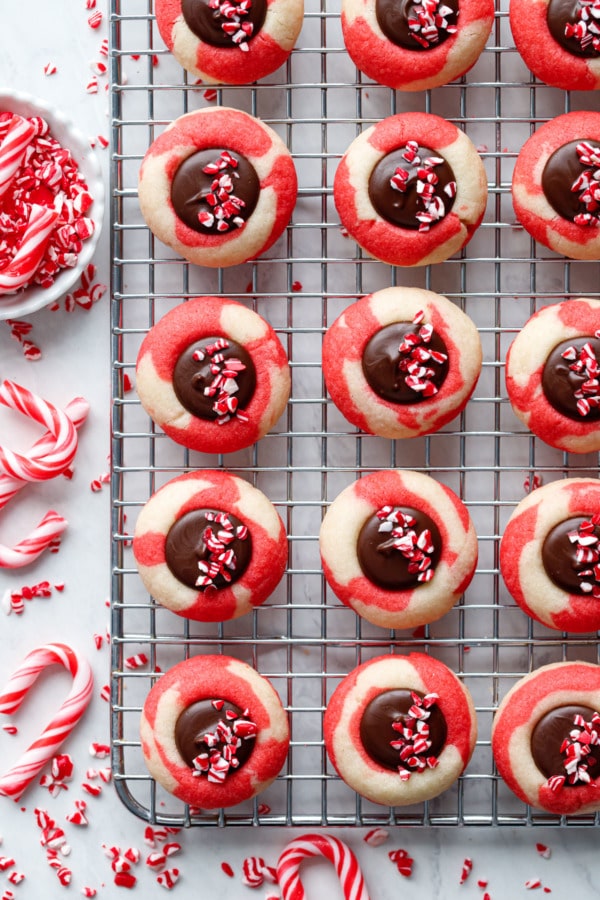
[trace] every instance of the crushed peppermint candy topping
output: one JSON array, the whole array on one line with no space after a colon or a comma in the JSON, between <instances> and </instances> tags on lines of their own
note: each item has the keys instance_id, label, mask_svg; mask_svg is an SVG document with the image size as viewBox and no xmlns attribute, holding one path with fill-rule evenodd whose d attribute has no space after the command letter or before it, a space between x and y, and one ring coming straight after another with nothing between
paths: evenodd
<instances>
[{"instance_id":1,"label":"crushed peppermint candy topping","mask_svg":"<svg viewBox=\"0 0 600 900\"><path fill-rule=\"evenodd\" d=\"M576 145L576 151L580 164L591 167L585 169L572 184L571 191L579 194L579 201L585 208L585 212L577 214L573 220L575 224L596 227L600 227L600 217L598 213L600 209L600 147L597 147L586 141L582 141Z\"/></svg>"},{"instance_id":2,"label":"crushed peppermint candy topping","mask_svg":"<svg viewBox=\"0 0 600 900\"><path fill-rule=\"evenodd\" d=\"M225 338L220 338L202 350L198 349L193 352L193 359L198 362L205 362L207 355L210 359L210 373L212 380L204 389L205 396L215 398L211 410L217 414L217 424L221 425L226 423L235 417L241 422L247 422L250 418L238 408L238 399L235 395L239 390L238 378L241 373L246 370L246 366L238 357L225 358L222 351L229 348L229 343Z\"/></svg>"},{"instance_id":3,"label":"crushed peppermint candy topping","mask_svg":"<svg viewBox=\"0 0 600 900\"><path fill-rule=\"evenodd\" d=\"M402 156L408 164L416 169L416 191L419 196L422 211L416 213L420 232L425 232L429 230L431 225L443 218L446 214L446 205L442 197L435 193L440 179L433 169L445 163L444 158L433 156L421 158L419 145L415 140L411 140L406 143ZM392 189L405 193L410 179L410 171L398 165L390 179L390 185ZM452 200L456 194L456 181L449 181L443 188L444 193Z\"/></svg>"},{"instance_id":4,"label":"crushed peppermint candy topping","mask_svg":"<svg viewBox=\"0 0 600 900\"><path fill-rule=\"evenodd\" d=\"M594 51L600 53L600 0L578 0L574 14L575 22L566 22L564 33L567 39L572 39L579 43L582 51L588 50L591 44Z\"/></svg>"},{"instance_id":5,"label":"crushed peppermint candy topping","mask_svg":"<svg viewBox=\"0 0 600 900\"><path fill-rule=\"evenodd\" d=\"M600 514L596 514L583 522L576 529L568 534L569 541L576 546L575 555L575 566L586 566L582 569L578 569L577 574L580 579L580 590L585 594L591 595L595 599L600 599L600 542L597 531L600 524Z\"/></svg>"},{"instance_id":6,"label":"crushed peppermint candy topping","mask_svg":"<svg viewBox=\"0 0 600 900\"><path fill-rule=\"evenodd\" d=\"M392 723L392 728L399 736L389 743L393 749L399 751L401 765L397 766L401 781L407 781L414 772L421 772L428 768L435 768L438 764L438 757L429 752L432 745L428 720L431 714L430 710L439 698L437 694L431 693L421 697L416 692L411 692L413 704L401 721Z\"/></svg>"},{"instance_id":7,"label":"crushed peppermint candy topping","mask_svg":"<svg viewBox=\"0 0 600 900\"><path fill-rule=\"evenodd\" d=\"M198 215L198 219L201 225L207 228L212 228L215 223L218 231L223 232L228 231L232 225L239 228L245 224L244 219L237 213L246 206L245 202L234 194L234 177L238 177L235 171L238 166L238 161L228 150L223 150L217 159L202 168L205 174L214 176L210 186L210 191L204 199L210 208L201 210Z\"/></svg>"},{"instance_id":8,"label":"crushed peppermint candy topping","mask_svg":"<svg viewBox=\"0 0 600 900\"><path fill-rule=\"evenodd\" d=\"M576 375L585 379L578 389L574 392L574 396L577 401L577 412L583 417L587 416L592 409L600 407L600 395L599 362L591 344L587 341L578 352L575 347L568 347L561 355L569 364L569 369ZM595 334L595 337L600 337L600 331Z\"/></svg>"},{"instance_id":9,"label":"crushed peppermint candy topping","mask_svg":"<svg viewBox=\"0 0 600 900\"><path fill-rule=\"evenodd\" d=\"M412 324L420 327L405 335L398 349L400 357L398 368L404 377L405 385L425 398L435 395L439 389L433 381L437 373L435 367L443 366L448 360L447 354L436 351L426 346L430 343L434 333L432 324L422 324L424 316L424 311L418 311L415 316Z\"/></svg>"},{"instance_id":10,"label":"crushed peppermint candy topping","mask_svg":"<svg viewBox=\"0 0 600 900\"><path fill-rule=\"evenodd\" d=\"M589 784L592 780L588 770L589 766L595 763L596 759L590 755L593 747L600 747L600 713L594 712L589 722L582 715L576 714L573 718L573 728L563 742L560 749L564 762L565 774L551 776L546 782L546 787L555 792L560 790L566 785L571 786L585 784Z\"/></svg>"},{"instance_id":11,"label":"crushed peppermint candy topping","mask_svg":"<svg viewBox=\"0 0 600 900\"><path fill-rule=\"evenodd\" d=\"M253 37L254 25L246 19L252 10L252 0L209 0L208 5L216 19L221 19L221 29L240 50L248 52L248 41Z\"/></svg>"},{"instance_id":12,"label":"crushed peppermint candy topping","mask_svg":"<svg viewBox=\"0 0 600 900\"><path fill-rule=\"evenodd\" d=\"M433 578L434 570L432 559L435 549L431 531L426 528L419 532L415 529L416 519L399 508L387 505L376 511L376 516L381 522L378 532L390 535L383 546L386 550L391 549L398 550L408 561L408 573L417 574L417 582L428 582Z\"/></svg>"},{"instance_id":13,"label":"crushed peppermint candy topping","mask_svg":"<svg viewBox=\"0 0 600 900\"><path fill-rule=\"evenodd\" d=\"M451 24L450 19L454 13L452 8L444 4L443 0L423 0L423 3L415 4L408 17L408 25L412 38L425 49L440 41L440 31L444 37L456 34L458 29L456 24Z\"/></svg>"},{"instance_id":14,"label":"crushed peppermint candy topping","mask_svg":"<svg viewBox=\"0 0 600 900\"><path fill-rule=\"evenodd\" d=\"M222 783L231 769L236 769L240 764L235 752L241 747L244 740L254 739L258 731L257 725L248 718L249 710L245 709L241 717L231 710L226 713L227 720L219 719L214 731L205 733L202 737L202 741L206 744L206 751L199 754L193 759L194 769L192 774L196 777L206 776L209 782L216 783ZM212 705L219 709L217 704L223 701L214 700Z\"/></svg>"},{"instance_id":15,"label":"crushed peppermint candy topping","mask_svg":"<svg viewBox=\"0 0 600 900\"><path fill-rule=\"evenodd\" d=\"M206 526L201 536L201 540L209 558L198 560L198 566L201 573L196 581L195 586L203 589L215 587L215 579L219 576L227 583L232 581L232 573L237 569L237 558L234 550L230 545L235 540L244 541L248 539L249 533L247 525L241 525L236 528L227 514L223 512L217 513L207 511L205 515L207 522L214 523Z\"/></svg>"}]
</instances>

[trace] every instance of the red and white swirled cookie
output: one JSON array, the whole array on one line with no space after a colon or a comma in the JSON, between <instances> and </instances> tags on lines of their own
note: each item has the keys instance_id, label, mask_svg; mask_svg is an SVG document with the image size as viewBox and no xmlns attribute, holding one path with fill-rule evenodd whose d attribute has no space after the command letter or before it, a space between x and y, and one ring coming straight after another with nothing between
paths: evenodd
<instances>
[{"instance_id":1,"label":"red and white swirled cookie","mask_svg":"<svg viewBox=\"0 0 600 900\"><path fill-rule=\"evenodd\" d=\"M375 81L394 89L409 91L419 91L443 85L461 76L473 66L484 48L494 21L494 0L402 0L401 4L392 0L342 0L342 27L345 44L350 56L360 70Z\"/></svg>"},{"instance_id":2,"label":"red and white swirled cookie","mask_svg":"<svg viewBox=\"0 0 600 900\"><path fill-rule=\"evenodd\" d=\"M550 628L572 632L587 632L600 630L600 481L589 478L569 478L552 482L536 489L518 504L507 524L500 546L500 569L508 590L525 613Z\"/></svg>"},{"instance_id":3,"label":"red and white swirled cookie","mask_svg":"<svg viewBox=\"0 0 600 900\"><path fill-rule=\"evenodd\" d=\"M201 297L179 305L166 314L149 332L141 345L136 365L136 388L144 409L171 439L193 450L216 453L232 452L249 446L263 437L272 427L284 411L290 393L290 373L286 354L274 330L261 316L232 300L215 297Z\"/></svg>"},{"instance_id":4,"label":"red and white swirled cookie","mask_svg":"<svg viewBox=\"0 0 600 900\"><path fill-rule=\"evenodd\" d=\"M481 159L469 138L453 124L431 113L409 112L390 116L362 132L352 143L342 158L334 177L334 201L342 223L352 238L370 255L386 263L401 266L415 266L441 262L460 250L470 239L483 218L487 199L487 177Z\"/></svg>"},{"instance_id":5,"label":"red and white swirled cookie","mask_svg":"<svg viewBox=\"0 0 600 900\"><path fill-rule=\"evenodd\" d=\"M242 479L219 470L200 470L174 478L152 495L139 514L134 532L133 551L140 576L149 593L163 606L184 617L206 622L226 621L243 615L264 602L282 578L287 562L287 539L283 524L274 507L265 495Z\"/></svg>"},{"instance_id":6,"label":"red and white swirled cookie","mask_svg":"<svg viewBox=\"0 0 600 900\"><path fill-rule=\"evenodd\" d=\"M167 47L185 69L206 83L247 84L259 80L279 68L288 58L302 27L304 8L303 0L155 0L155 12L158 28Z\"/></svg>"},{"instance_id":7,"label":"red and white swirled cookie","mask_svg":"<svg viewBox=\"0 0 600 900\"><path fill-rule=\"evenodd\" d=\"M600 450L600 301L596 299L576 298L543 308L530 318L509 348L505 372L507 392L515 414L535 434L551 446L573 453L586 453Z\"/></svg>"},{"instance_id":8,"label":"red and white swirled cookie","mask_svg":"<svg viewBox=\"0 0 600 900\"><path fill-rule=\"evenodd\" d=\"M275 778L284 764L289 746L289 727L286 713L273 686L247 664L227 656L208 655L192 657L174 666L155 683L144 704L140 728L143 755L151 775L168 791L188 804L205 809L228 807L249 799L265 789Z\"/></svg>"},{"instance_id":9,"label":"red and white swirled cookie","mask_svg":"<svg viewBox=\"0 0 600 900\"><path fill-rule=\"evenodd\" d=\"M598 25L599 0L524 0L510 0L509 19L514 42L525 63L537 78L549 85L566 90L594 90L600 88L600 29Z\"/></svg>"},{"instance_id":10,"label":"red and white swirled cookie","mask_svg":"<svg viewBox=\"0 0 600 900\"><path fill-rule=\"evenodd\" d=\"M563 815L594 812L600 809L600 666L578 661L553 663L539 668L518 681L502 700L494 719L492 731L492 748L498 771L510 789L524 802L552 813Z\"/></svg>"},{"instance_id":11,"label":"red and white swirled cookie","mask_svg":"<svg viewBox=\"0 0 600 900\"><path fill-rule=\"evenodd\" d=\"M456 603L472 579L478 558L477 537L467 509L453 491L424 474L406 470L388 470L374 473L356 481L341 492L328 509L321 526L320 539L321 560L326 578L337 598L371 623L387 628L413 628L439 619Z\"/></svg>"},{"instance_id":12,"label":"red and white swirled cookie","mask_svg":"<svg viewBox=\"0 0 600 900\"><path fill-rule=\"evenodd\" d=\"M224 107L211 107L189 113L175 120L150 146L142 162L138 184L140 208L148 226L159 239L192 263L208 267L231 266L250 260L264 253L282 234L292 214L297 194L297 177L291 155L277 133L261 121L242 111Z\"/></svg>"},{"instance_id":13,"label":"red and white swirled cookie","mask_svg":"<svg viewBox=\"0 0 600 900\"><path fill-rule=\"evenodd\" d=\"M600 175L600 113L595 111L575 111L558 116L542 125L524 144L518 156L513 174L512 187L513 206L518 220L535 240L552 250L572 259L600 259L600 217L598 213L598 179Z\"/></svg>"},{"instance_id":14,"label":"red and white swirled cookie","mask_svg":"<svg viewBox=\"0 0 600 900\"><path fill-rule=\"evenodd\" d=\"M434 432L453 419L465 406L474 389L481 370L482 354L481 343L475 325L460 309L443 296L418 288L390 287L363 298L346 309L326 332L323 344L323 371L328 390L335 404L352 424L366 432L390 438L410 438Z\"/></svg>"},{"instance_id":15,"label":"red and white swirled cookie","mask_svg":"<svg viewBox=\"0 0 600 900\"><path fill-rule=\"evenodd\" d=\"M373 802L391 806L404 806L434 798L451 786L461 774L470 760L477 738L477 722L474 706L468 690L446 665L426 654L412 653L407 656L388 655L375 658L359 666L347 675L335 690L326 708L324 719L324 739L329 758L341 778L355 791Z\"/></svg>"}]
</instances>

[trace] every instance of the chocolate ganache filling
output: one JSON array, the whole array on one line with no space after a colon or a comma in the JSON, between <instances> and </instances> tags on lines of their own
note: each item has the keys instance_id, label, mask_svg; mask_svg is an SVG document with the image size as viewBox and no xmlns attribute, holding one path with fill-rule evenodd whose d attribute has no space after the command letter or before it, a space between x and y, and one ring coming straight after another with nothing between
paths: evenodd
<instances>
[{"instance_id":1,"label":"chocolate ganache filling","mask_svg":"<svg viewBox=\"0 0 600 900\"><path fill-rule=\"evenodd\" d=\"M231 513L212 509L198 509L186 513L174 522L167 534L165 546L165 559L168 567L177 580L191 588L202 590L224 587L237 581L248 567L252 552L251 536L247 526Z\"/></svg>"},{"instance_id":2,"label":"chocolate ganache filling","mask_svg":"<svg viewBox=\"0 0 600 900\"><path fill-rule=\"evenodd\" d=\"M600 340L596 337L584 336L562 342L553 349L546 360L542 374L542 387L545 397L554 409L573 420L597 421L600 417L600 386L599 375L600 353Z\"/></svg>"},{"instance_id":3,"label":"chocolate ganache filling","mask_svg":"<svg viewBox=\"0 0 600 900\"><path fill-rule=\"evenodd\" d=\"M176 215L188 226L198 232L208 234L220 234L242 227L255 209L260 193L260 181L252 164L244 157L227 149L210 148L198 151L184 159L174 174L171 186L171 198Z\"/></svg>"},{"instance_id":4,"label":"chocolate ganache filling","mask_svg":"<svg viewBox=\"0 0 600 900\"><path fill-rule=\"evenodd\" d=\"M600 226L600 219L598 215L600 196L600 148L590 139L569 142L558 148L549 158L543 170L541 181L543 193L551 206L560 216L579 225L595 227Z\"/></svg>"},{"instance_id":5,"label":"chocolate ganache filling","mask_svg":"<svg viewBox=\"0 0 600 900\"><path fill-rule=\"evenodd\" d=\"M195 775L206 775L209 781L219 783L223 781L231 769L238 769L246 763L252 752L258 727L248 718L248 711L243 711L235 704L219 699L206 699L197 701L182 711L176 721L174 735L177 748L185 763L194 770Z\"/></svg>"},{"instance_id":6,"label":"chocolate ganache filling","mask_svg":"<svg viewBox=\"0 0 600 900\"><path fill-rule=\"evenodd\" d=\"M243 347L229 338L211 336L195 342L185 349L176 362L173 372L173 386L176 396L184 407L195 416L207 420L218 420L220 425L235 416L243 418L240 413L250 401L256 388L256 371L251 357Z\"/></svg>"},{"instance_id":7,"label":"chocolate ganache filling","mask_svg":"<svg viewBox=\"0 0 600 900\"><path fill-rule=\"evenodd\" d=\"M600 758L599 733L600 717L597 712L588 707L574 704L557 707L543 716L534 728L531 739L531 751L535 765L551 782L550 786L556 789L562 786L580 785L600 776Z\"/></svg>"},{"instance_id":8,"label":"chocolate ganache filling","mask_svg":"<svg viewBox=\"0 0 600 900\"><path fill-rule=\"evenodd\" d=\"M452 169L446 160L429 148L421 146L415 141L408 141L406 146L390 152L376 164L369 178L368 191L371 202L377 213L393 225L412 230L427 231L438 221L450 212L456 195L456 182Z\"/></svg>"},{"instance_id":9,"label":"chocolate ganache filling","mask_svg":"<svg viewBox=\"0 0 600 900\"><path fill-rule=\"evenodd\" d=\"M547 535L542 546L542 560L545 571L554 584L570 594L585 595L600 599L600 513L594 516L569 518L555 526Z\"/></svg>"},{"instance_id":10,"label":"chocolate ganache filling","mask_svg":"<svg viewBox=\"0 0 600 900\"><path fill-rule=\"evenodd\" d=\"M377 21L382 31L389 40L396 45L410 50L423 51L443 43L457 31L457 21L459 13L459 0L431 0L425 3L412 0L376 0L375 7Z\"/></svg>"},{"instance_id":11,"label":"chocolate ganache filling","mask_svg":"<svg viewBox=\"0 0 600 900\"><path fill-rule=\"evenodd\" d=\"M448 373L448 355L446 345L430 324L422 325L422 314L418 314L414 321L393 323L378 330L367 343L362 356L362 369L368 384L379 397L392 403L401 404L417 404L437 394Z\"/></svg>"},{"instance_id":12,"label":"chocolate ganache filling","mask_svg":"<svg viewBox=\"0 0 600 900\"><path fill-rule=\"evenodd\" d=\"M366 521L359 534L357 544L357 555L360 567L364 574L372 583L386 590L401 590L412 589L432 579L442 551L442 539L438 528L431 518L421 511L408 507L394 507L390 505L383 507L373 516Z\"/></svg>"},{"instance_id":13,"label":"chocolate ganache filling","mask_svg":"<svg viewBox=\"0 0 600 900\"><path fill-rule=\"evenodd\" d=\"M600 24L597 16L599 8L597 0L582 2L578 0L550 0L547 10L547 22L549 30L554 39L568 52L576 56L587 58L594 58L600 55Z\"/></svg>"},{"instance_id":14,"label":"chocolate ganache filling","mask_svg":"<svg viewBox=\"0 0 600 900\"><path fill-rule=\"evenodd\" d=\"M267 6L266 0L182 0L182 15L190 30L202 41L210 45L220 47L238 47L243 50L247 49L247 42L260 31L265 21Z\"/></svg>"},{"instance_id":15,"label":"chocolate ganache filling","mask_svg":"<svg viewBox=\"0 0 600 900\"><path fill-rule=\"evenodd\" d=\"M443 714L435 702L439 698L434 694L424 695L419 692L403 689L385 691L374 698L365 708L360 723L360 740L367 754L377 763L389 770L409 773L434 767L446 741L448 729Z\"/></svg>"}]
</instances>

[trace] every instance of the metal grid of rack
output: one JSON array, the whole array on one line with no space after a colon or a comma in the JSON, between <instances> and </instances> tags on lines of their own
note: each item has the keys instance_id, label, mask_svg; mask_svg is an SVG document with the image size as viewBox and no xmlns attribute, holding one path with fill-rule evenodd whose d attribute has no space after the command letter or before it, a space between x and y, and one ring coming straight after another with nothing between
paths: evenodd
<instances>
[{"instance_id":1,"label":"metal grid of rack","mask_svg":"<svg viewBox=\"0 0 600 900\"><path fill-rule=\"evenodd\" d=\"M491 721L499 700L519 677L541 664L566 659L598 660L597 635L564 635L529 621L506 592L498 572L498 546L507 518L537 477L546 481L572 474L598 476L598 456L568 456L546 446L521 429L505 398L503 360L514 335L538 307L577 295L598 296L599 263L569 262L535 245L514 220L510 195L511 172L520 146L538 124L567 110L594 106L595 97L567 94L534 82L513 47L504 0L497 0L496 21L485 52L466 78L431 92L397 94L360 77L344 50L339 19L339 0L307 0L305 22L298 44L285 68L256 86L216 88L212 95L186 75L163 47L154 22L151 0L111 0L111 116L113 473L112 477L113 591L112 711L114 772L118 791L125 804L140 817L170 825L320 825L597 824L594 815L563 819L529 809L513 797L495 774L490 746ZM297 206L286 233L263 259L227 270L202 270L183 262L152 237L139 214L136 189L139 164L150 142L179 114L213 103L245 109L271 125L285 139L297 166L300 186ZM364 622L337 601L325 584L319 563L318 534L323 513L341 489L362 474L392 466L424 471L453 488L467 504L478 533L480 553L477 573L463 600L440 621L415 632L388 632ZM480 329L485 361L478 388L464 413L440 433L406 443L356 433L327 398L319 364L323 332L354 298L391 284L421 286L445 294L468 313ZM272 433L251 449L224 457L191 453L173 444L149 421L134 393L125 391L126 375L132 378L138 346L149 328L169 309L191 296L219 293L249 305L272 323L288 353L292 370L292 395L285 414ZM341 231L330 191L337 162L353 138L368 125L390 114L413 109L435 112L463 127L478 147L487 169L490 193L485 221L462 255L428 269L394 269L365 257ZM389 810L360 799L338 779L327 760L322 739L322 713L334 688L350 669L373 656L417 649L444 660L464 681L475 699L480 734L473 760L456 786L435 800L415 807ZM137 513L156 488L185 470L223 466L249 480L267 494L282 516L289 538L289 566L282 583L266 604L240 620L213 625L188 622L161 608L146 594L135 569L129 538ZM292 739L287 765L273 785L254 802L214 814L191 810L156 786L143 765L137 729L144 697L161 672L186 656L221 651L250 662L275 685L290 716ZM149 666L128 670L123 660L139 651L148 654Z\"/></svg>"}]
</instances>

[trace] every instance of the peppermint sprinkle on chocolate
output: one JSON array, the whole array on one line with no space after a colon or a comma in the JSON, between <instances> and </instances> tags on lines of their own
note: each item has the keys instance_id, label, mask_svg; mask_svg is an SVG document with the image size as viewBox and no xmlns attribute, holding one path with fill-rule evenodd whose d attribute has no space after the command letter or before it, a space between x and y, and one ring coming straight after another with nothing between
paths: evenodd
<instances>
[{"instance_id":1,"label":"peppermint sprinkle on chocolate","mask_svg":"<svg viewBox=\"0 0 600 900\"><path fill-rule=\"evenodd\" d=\"M438 393L439 388L435 385L436 368L444 365L448 359L447 354L439 352L427 347L433 336L433 327L429 324L421 325L424 317L423 311L419 311L412 320L415 326L422 326L406 334L398 349L400 360L398 364L398 370L403 375L405 383L411 390L421 394L424 398L431 397Z\"/></svg>"},{"instance_id":2,"label":"peppermint sprinkle on chocolate","mask_svg":"<svg viewBox=\"0 0 600 900\"><path fill-rule=\"evenodd\" d=\"M381 521L378 531L389 536L377 549L384 554L392 550L398 551L409 561L408 566L409 573L416 574L417 582L428 582L433 578L434 572L431 556L436 552L430 529L424 529L419 532L415 528L416 520L411 516L403 512L400 508L387 505L378 510L376 515Z\"/></svg>"},{"instance_id":3,"label":"peppermint sprinkle on chocolate","mask_svg":"<svg viewBox=\"0 0 600 900\"><path fill-rule=\"evenodd\" d=\"M239 390L238 377L246 368L245 364L236 357L225 358L221 352L231 346L225 338L219 338L214 344L210 344L202 350L194 350L193 359L197 362L204 362L206 356L210 357L210 373L212 380L204 389L204 396L215 398L212 407L213 412L217 414L217 424L221 425L231 420L235 416L239 421L247 422L249 417L238 408L238 400L235 395Z\"/></svg>"},{"instance_id":4,"label":"peppermint sprinkle on chocolate","mask_svg":"<svg viewBox=\"0 0 600 900\"><path fill-rule=\"evenodd\" d=\"M595 352L590 343L585 343L578 352L575 347L568 347L561 355L570 364L569 369L579 377L584 377L584 381L574 393L577 403L577 412L583 417L587 416L593 408L600 407L600 396L599 363ZM600 330L595 336L600 338Z\"/></svg>"},{"instance_id":5,"label":"peppermint sprinkle on chocolate","mask_svg":"<svg viewBox=\"0 0 600 900\"><path fill-rule=\"evenodd\" d=\"M451 24L449 20L455 13L452 8L444 4L443 0L424 0L419 4L415 4L408 18L408 25L412 38L425 49L440 41L440 31L448 36L456 33L458 29L456 24Z\"/></svg>"},{"instance_id":6,"label":"peppermint sprinkle on chocolate","mask_svg":"<svg viewBox=\"0 0 600 900\"><path fill-rule=\"evenodd\" d=\"M203 589L215 586L215 579L219 576L226 582L232 582L232 573L237 569L237 561L235 551L229 546L234 540L245 541L248 537L248 528L244 524L235 528L229 517L226 513L218 513L206 512L205 516L206 520L214 524L209 525L204 529L201 540L207 550L208 558L199 560L198 567L201 573L196 581L196 586Z\"/></svg>"},{"instance_id":7,"label":"peppermint sprinkle on chocolate","mask_svg":"<svg viewBox=\"0 0 600 900\"><path fill-rule=\"evenodd\" d=\"M214 0L209 0L208 5L214 12L215 18L222 19L221 29L240 50L247 52L249 48L248 43L253 34L254 26L247 18L252 8L252 0Z\"/></svg>"},{"instance_id":8,"label":"peppermint sprinkle on chocolate","mask_svg":"<svg viewBox=\"0 0 600 900\"><path fill-rule=\"evenodd\" d=\"M569 533L568 537L570 542L576 546L575 561L577 566L586 566L576 572L581 580L580 587L582 593L590 595L595 599L600 599L600 544L597 529L600 524L600 514L596 514L589 520L584 521L576 530Z\"/></svg>"},{"instance_id":9,"label":"peppermint sprinkle on chocolate","mask_svg":"<svg viewBox=\"0 0 600 900\"><path fill-rule=\"evenodd\" d=\"M421 158L419 144L415 141L408 141L402 155L404 160L411 166L416 169L416 190L419 200L420 211L415 214L419 224L419 232L427 232L433 224L443 218L446 214L446 206L443 199L435 191L440 179L434 170L446 162L440 157L432 156ZM409 183L410 171L398 165L390 179L390 185L392 189L405 193ZM453 199L456 194L456 181L450 181L444 186L443 190L449 198Z\"/></svg>"},{"instance_id":10,"label":"peppermint sprinkle on chocolate","mask_svg":"<svg viewBox=\"0 0 600 900\"><path fill-rule=\"evenodd\" d=\"M439 763L438 757L429 753L432 744L428 720L431 714L431 708L439 698L437 694L431 693L421 697L417 693L411 692L413 703L408 712L401 721L392 723L392 727L399 737L389 743L393 749L398 751L401 764L397 767L401 781L407 781L414 772L421 772L428 768L435 768Z\"/></svg>"},{"instance_id":11,"label":"peppermint sprinkle on chocolate","mask_svg":"<svg viewBox=\"0 0 600 900\"><path fill-rule=\"evenodd\" d=\"M596 762L592 754L592 748L600 746L600 714L594 712L589 722L581 714L573 717L573 728L563 742L560 751L564 760L565 774L551 776L546 782L546 787L553 791L558 791L566 785L572 786L577 785L588 784L592 781L588 768Z\"/></svg>"},{"instance_id":12,"label":"peppermint sprinkle on chocolate","mask_svg":"<svg viewBox=\"0 0 600 900\"><path fill-rule=\"evenodd\" d=\"M201 225L208 229L212 227L216 221L217 231L223 232L227 231L233 226L240 228L244 225L244 219L238 215L239 211L245 207L245 202L235 195L233 179L237 177L235 170L238 166L238 161L229 151L224 150L217 159L202 168L205 174L214 176L209 192L205 198L206 202L211 209L203 209L198 215L198 219Z\"/></svg>"},{"instance_id":13,"label":"peppermint sprinkle on chocolate","mask_svg":"<svg viewBox=\"0 0 600 900\"><path fill-rule=\"evenodd\" d=\"M248 718L249 710L245 710L240 718L234 711L229 710L226 714L227 721L220 718L213 732L208 732L202 736L202 740L206 745L206 750L198 754L193 760L194 770L192 774L196 777L207 776L208 781L214 783L222 783L231 770L239 767L239 762L236 753L242 745L243 740L255 739L258 729L256 724ZM211 703L217 710L222 707L222 701L215 700Z\"/></svg>"},{"instance_id":14,"label":"peppermint sprinkle on chocolate","mask_svg":"<svg viewBox=\"0 0 600 900\"><path fill-rule=\"evenodd\" d=\"M576 41L580 46L582 51L588 50L591 46L596 52L600 52L600 0L578 0L575 16L575 22L567 22L565 26L565 37Z\"/></svg>"},{"instance_id":15,"label":"peppermint sprinkle on chocolate","mask_svg":"<svg viewBox=\"0 0 600 900\"><path fill-rule=\"evenodd\" d=\"M572 184L571 191L579 194L579 202L585 207L585 211L575 216L573 220L575 224L593 227L600 227L600 218L598 214L600 209L600 147L597 147L586 141L581 141L575 148L581 165L591 167L585 169Z\"/></svg>"}]
</instances>

